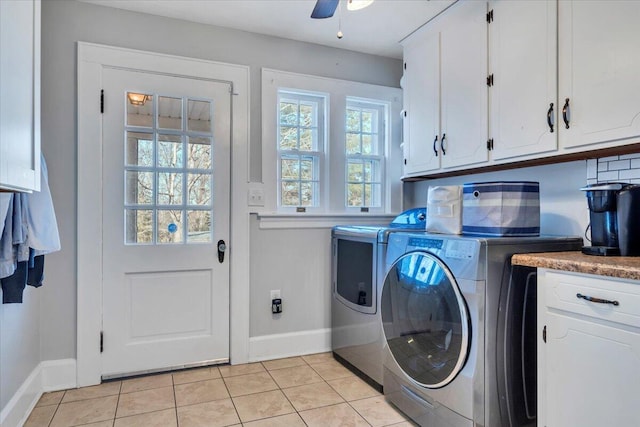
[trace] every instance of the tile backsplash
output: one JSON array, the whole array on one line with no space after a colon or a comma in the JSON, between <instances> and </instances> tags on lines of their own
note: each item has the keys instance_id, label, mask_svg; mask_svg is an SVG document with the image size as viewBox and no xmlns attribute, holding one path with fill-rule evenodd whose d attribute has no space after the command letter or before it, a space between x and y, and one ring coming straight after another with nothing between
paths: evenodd
<instances>
[{"instance_id":1,"label":"tile backsplash","mask_svg":"<svg viewBox=\"0 0 640 427\"><path fill-rule=\"evenodd\" d=\"M587 160L587 183L592 184L606 182L622 182L640 184L640 153L628 154Z\"/></svg>"}]
</instances>

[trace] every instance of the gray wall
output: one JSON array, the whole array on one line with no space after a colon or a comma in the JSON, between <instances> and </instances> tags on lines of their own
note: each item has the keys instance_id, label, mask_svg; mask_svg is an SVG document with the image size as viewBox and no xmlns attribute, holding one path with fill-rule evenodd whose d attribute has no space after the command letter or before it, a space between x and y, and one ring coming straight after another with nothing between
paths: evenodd
<instances>
[{"instance_id":1,"label":"gray wall","mask_svg":"<svg viewBox=\"0 0 640 427\"><path fill-rule=\"evenodd\" d=\"M28 286L24 294L22 304L0 304L0 410L4 409L6 405L29 375L40 362L40 306L41 296L39 290Z\"/></svg>"},{"instance_id":2,"label":"gray wall","mask_svg":"<svg viewBox=\"0 0 640 427\"><path fill-rule=\"evenodd\" d=\"M587 204L584 193L578 189L587 184L587 166L586 161L572 162L486 173L476 174L411 183L405 183L404 188L404 207L411 207L426 206L428 186L433 185L460 185L471 182L494 181L538 181L540 185L541 223L541 233L552 235L569 235L584 236L584 232L589 221Z\"/></svg>"},{"instance_id":3,"label":"gray wall","mask_svg":"<svg viewBox=\"0 0 640 427\"><path fill-rule=\"evenodd\" d=\"M256 215L251 215L251 237L250 264L251 284L250 307L250 337L330 328L331 276L331 228L317 228L261 230ZM278 315L271 314L270 290L280 290L283 303L283 313ZM284 354L288 349L282 349Z\"/></svg>"},{"instance_id":4,"label":"gray wall","mask_svg":"<svg viewBox=\"0 0 640 427\"><path fill-rule=\"evenodd\" d=\"M50 256L47 265L46 285L39 291L43 302L41 313L42 360L75 358L76 316L76 41L84 41L251 66L251 140L250 177L252 181L261 181L260 108L260 68L264 67L397 87L402 73L401 61L232 30L130 12L67 0L47 0L42 3L42 144L49 168L50 184L58 219L63 250ZM95 96L98 103L98 94L80 94L84 96ZM253 248L251 253L260 253L260 248ZM326 323L322 318L319 327Z\"/></svg>"}]
</instances>

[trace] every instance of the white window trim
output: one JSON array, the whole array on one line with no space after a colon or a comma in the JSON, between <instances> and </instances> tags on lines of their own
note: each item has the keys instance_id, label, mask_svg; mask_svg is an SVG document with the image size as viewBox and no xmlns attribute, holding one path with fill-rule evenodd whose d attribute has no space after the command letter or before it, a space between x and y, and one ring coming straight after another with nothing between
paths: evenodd
<instances>
[{"instance_id":1,"label":"white window trim","mask_svg":"<svg viewBox=\"0 0 640 427\"><path fill-rule=\"evenodd\" d=\"M344 149L345 176L343 185L344 191L344 198L345 208L347 212L359 212L362 207L358 206L348 206L347 203L348 196L346 186L348 179L348 171L346 167L349 159L356 160L372 160L380 162L381 187L381 206L377 207L367 206L368 212L377 212L384 211L385 202L388 196L385 191L384 184L386 180L386 169L387 147L391 138L389 122L391 118L389 112L389 104L374 100L370 100L352 97L347 97L346 102L346 107L352 106L359 108L364 108L368 107L377 111L379 115L376 135L378 135L378 145L376 154L356 154L348 155ZM345 128L344 133L348 133Z\"/></svg>"},{"instance_id":2,"label":"white window trim","mask_svg":"<svg viewBox=\"0 0 640 427\"><path fill-rule=\"evenodd\" d=\"M264 187L264 207L257 208L253 211L260 213L260 218L284 218L288 214L278 209L277 162L277 148L275 139L277 134L277 101L279 88L304 92L329 93L326 118L327 134L326 161L322 171L323 186L327 186L331 191L323 191L321 198L322 208L309 212L302 213L292 212L289 217L301 217L307 215L340 215L353 213L353 208L348 209L345 205L344 190L345 166L344 157L345 119L344 115L347 98L354 98L388 104L389 117L387 141L384 154L386 158L384 163L385 179L383 183L384 202L381 208L357 215L362 217L391 214L400 210L402 195L401 176L402 172L401 131L402 123L400 113L402 106L402 89L363 83L294 73L262 68L262 172Z\"/></svg>"},{"instance_id":3,"label":"white window trim","mask_svg":"<svg viewBox=\"0 0 640 427\"><path fill-rule=\"evenodd\" d=\"M317 167L320 180L318 184L318 188L316 201L319 206L305 206L306 213L316 213L322 211L322 207L326 202L326 189L323 183L323 177L327 174L328 136L328 116L329 94L316 92L304 91L288 88L279 87L276 91L276 102L273 107L277 108L279 101L279 94L280 90L293 94L292 99L296 95L300 95L320 99L318 110L318 114L323 116L318 121L318 141L316 149L312 151L296 151L280 150L276 147L277 158L276 161L276 211L283 213L295 214L297 206L284 206L280 204L281 198L280 161L283 154L291 154L295 156L302 155L308 155L317 159ZM276 132L272 135L276 136L280 126L276 112ZM295 99L299 101L300 97Z\"/></svg>"}]
</instances>

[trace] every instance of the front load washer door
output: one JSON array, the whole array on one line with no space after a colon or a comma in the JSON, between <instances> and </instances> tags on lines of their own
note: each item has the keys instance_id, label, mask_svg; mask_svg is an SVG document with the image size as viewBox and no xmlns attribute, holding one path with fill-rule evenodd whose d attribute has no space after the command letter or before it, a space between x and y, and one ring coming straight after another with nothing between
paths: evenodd
<instances>
[{"instance_id":1,"label":"front load washer door","mask_svg":"<svg viewBox=\"0 0 640 427\"><path fill-rule=\"evenodd\" d=\"M421 386L429 388L439 388L449 384L464 367L470 346L471 333L468 309L454 277L446 265L436 256L428 252L417 251L407 253L396 260L387 272L382 291L382 319L385 336L389 349L398 365L411 380Z\"/></svg>"}]
</instances>

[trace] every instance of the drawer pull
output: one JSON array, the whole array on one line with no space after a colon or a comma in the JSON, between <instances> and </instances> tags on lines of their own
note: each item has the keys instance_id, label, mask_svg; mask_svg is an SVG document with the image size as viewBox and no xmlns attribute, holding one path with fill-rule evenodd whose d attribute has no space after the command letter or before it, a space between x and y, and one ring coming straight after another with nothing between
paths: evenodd
<instances>
[{"instance_id":1,"label":"drawer pull","mask_svg":"<svg viewBox=\"0 0 640 427\"><path fill-rule=\"evenodd\" d=\"M577 298L586 300L590 302L596 303L607 304L611 304L615 306L619 306L619 302L616 300L612 300L614 301L598 298L593 297L586 295L584 295L580 293L576 293Z\"/></svg>"}]
</instances>

